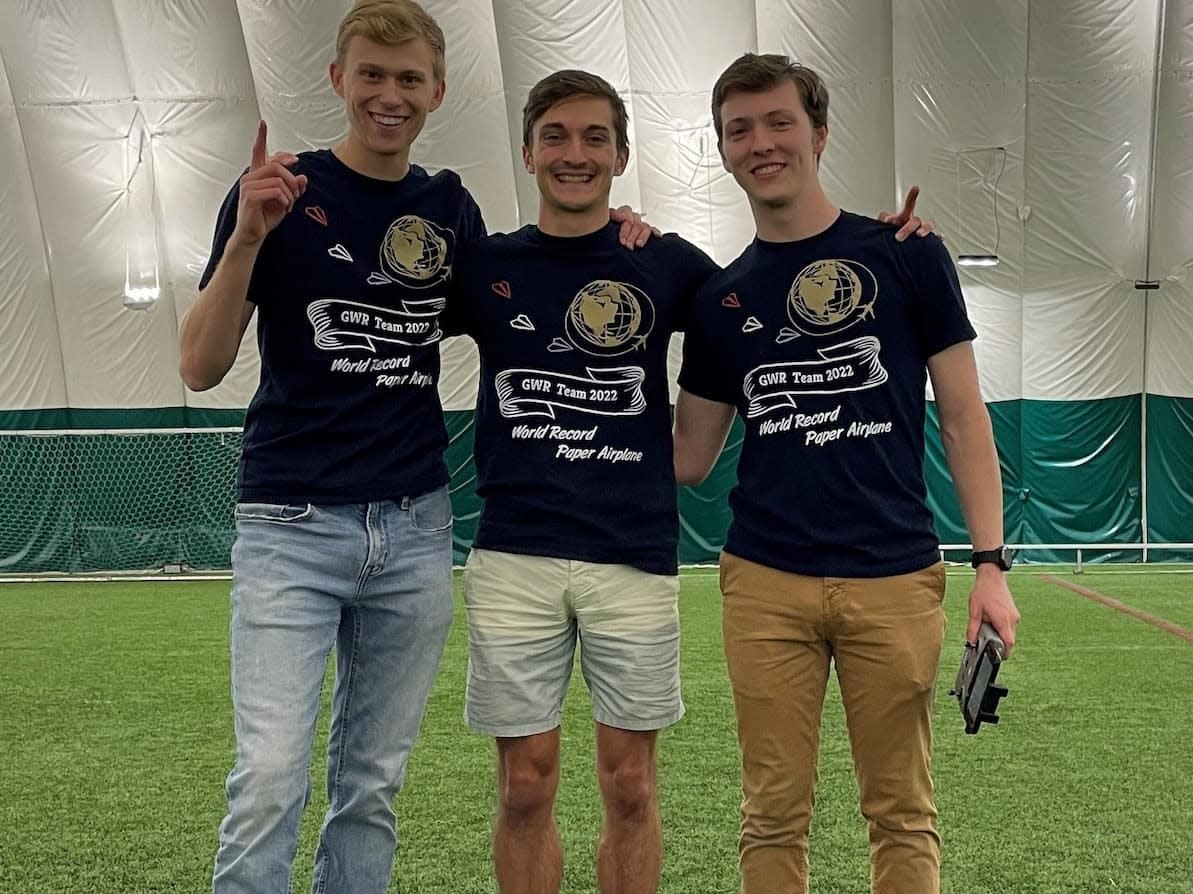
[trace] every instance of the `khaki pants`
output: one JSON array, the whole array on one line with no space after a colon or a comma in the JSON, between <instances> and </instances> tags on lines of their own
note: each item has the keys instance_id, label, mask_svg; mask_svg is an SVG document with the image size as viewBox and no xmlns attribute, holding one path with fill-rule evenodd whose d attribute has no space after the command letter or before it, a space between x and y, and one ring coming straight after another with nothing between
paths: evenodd
<instances>
[{"instance_id":1,"label":"khaki pants","mask_svg":"<svg viewBox=\"0 0 1193 894\"><path fill-rule=\"evenodd\" d=\"M820 722L830 663L835 662L860 791L861 808L869 829L874 894L936 894L939 890L939 841L930 769L932 705L944 627L945 571L940 563L914 573L871 579L815 578L783 572L724 553L721 558L724 644L734 695L742 762L743 810L740 851L743 894L805 894L808 890L808 831L814 798Z\"/></svg>"}]
</instances>

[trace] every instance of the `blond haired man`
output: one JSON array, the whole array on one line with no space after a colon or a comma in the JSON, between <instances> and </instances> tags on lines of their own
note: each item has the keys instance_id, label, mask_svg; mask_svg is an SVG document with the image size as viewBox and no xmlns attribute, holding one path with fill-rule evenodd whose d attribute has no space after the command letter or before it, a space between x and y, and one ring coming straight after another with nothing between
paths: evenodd
<instances>
[{"instance_id":1,"label":"blond haired man","mask_svg":"<svg viewBox=\"0 0 1193 894\"><path fill-rule=\"evenodd\" d=\"M329 805L316 854L312 889L340 894L381 894L388 886L396 844L393 802L418 730L452 617L451 512L443 454L448 440L437 393L439 312L457 245L485 231L479 209L454 172L431 175L409 161L410 146L444 95L444 35L432 18L409 0L364 0L341 23L329 78L350 119L347 137L331 150L268 157L262 123L248 170L224 200L200 294L181 326L181 372L188 386L199 391L220 383L255 312L261 363L260 384L247 411L233 552L231 648L236 760L227 782L228 812L221 826L213 883L216 894L281 894L288 891L301 814L309 795L309 761L326 661L335 647L336 668L327 774Z\"/></svg>"}]
</instances>

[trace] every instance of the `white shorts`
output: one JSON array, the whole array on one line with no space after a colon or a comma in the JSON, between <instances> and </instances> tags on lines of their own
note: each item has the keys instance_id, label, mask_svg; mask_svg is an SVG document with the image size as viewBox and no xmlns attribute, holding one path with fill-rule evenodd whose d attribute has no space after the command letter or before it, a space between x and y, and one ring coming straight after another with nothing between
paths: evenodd
<instances>
[{"instance_id":1,"label":"white shorts","mask_svg":"<svg viewBox=\"0 0 1193 894\"><path fill-rule=\"evenodd\" d=\"M648 573L632 567L473 549L465 566L464 589L469 631L469 662L465 718L471 729L496 737L519 737L548 731L558 727L579 640L582 673L592 696L594 719L603 725L628 730L657 730L677 722L684 714L679 675L678 576Z\"/></svg>"}]
</instances>

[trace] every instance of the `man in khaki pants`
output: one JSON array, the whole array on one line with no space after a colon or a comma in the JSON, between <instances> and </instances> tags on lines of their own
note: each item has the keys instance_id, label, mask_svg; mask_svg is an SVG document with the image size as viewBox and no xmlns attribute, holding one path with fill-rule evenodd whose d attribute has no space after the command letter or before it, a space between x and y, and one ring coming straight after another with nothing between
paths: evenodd
<instances>
[{"instance_id":1,"label":"man in khaki pants","mask_svg":"<svg viewBox=\"0 0 1193 894\"><path fill-rule=\"evenodd\" d=\"M951 258L938 238L896 242L890 228L834 207L818 183L818 162L827 140L827 91L817 74L780 56L747 54L728 67L713 89L712 112L724 165L748 195L757 228L756 241L699 292L686 335L675 426L676 472L681 484L703 480L719 453L736 410L746 423L731 526L721 564L725 646L737 713L744 796L740 849L743 894L807 892L807 836L814 797L820 716L831 661L836 666L871 845L872 885L875 894L935 894L939 889L939 848L930 764L932 702L944 626L945 579L923 481L926 378L931 377L949 466L976 552L967 639L989 620L1012 648L1019 616L1003 575L1010 563L1002 541L1001 481L989 417L980 394L971 341L974 337Z\"/></svg>"}]
</instances>

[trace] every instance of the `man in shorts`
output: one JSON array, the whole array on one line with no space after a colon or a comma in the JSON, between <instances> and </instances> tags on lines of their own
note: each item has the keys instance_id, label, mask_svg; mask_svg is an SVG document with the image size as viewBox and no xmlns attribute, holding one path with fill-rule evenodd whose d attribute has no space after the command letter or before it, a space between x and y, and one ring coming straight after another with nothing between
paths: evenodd
<instances>
[{"instance_id":1,"label":"man in shorts","mask_svg":"<svg viewBox=\"0 0 1193 894\"><path fill-rule=\"evenodd\" d=\"M630 254L619 247L607 211L612 180L624 171L629 155L627 111L617 91L598 75L565 70L546 77L531 89L523 114L523 164L536 179L541 198L538 224L471 244L462 250L445 318L447 331L469 334L478 344L481 370L475 448L479 494L486 500L464 576L471 645L465 719L471 728L496 739L499 801L493 844L497 882L503 894L556 894L563 874L562 847L552 811L559 779L561 714L577 644L594 711L598 780L605 812L595 868L604 894L655 892L663 859L655 758L658 731L678 721L685 710L680 693L677 554L678 528L666 354L671 333L684 329L694 293L719 268L697 248L674 234L656 238Z\"/></svg>"}]
</instances>

